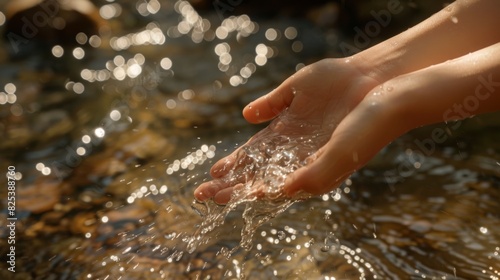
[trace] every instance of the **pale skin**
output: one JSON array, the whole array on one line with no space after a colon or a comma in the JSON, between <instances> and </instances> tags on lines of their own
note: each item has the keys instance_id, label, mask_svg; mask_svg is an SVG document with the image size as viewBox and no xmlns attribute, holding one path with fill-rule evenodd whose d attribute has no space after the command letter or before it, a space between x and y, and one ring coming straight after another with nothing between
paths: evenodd
<instances>
[{"instance_id":1,"label":"pale skin","mask_svg":"<svg viewBox=\"0 0 500 280\"><path fill-rule=\"evenodd\" d=\"M337 187L354 172L360 169L385 146L398 137L414 128L434 123L464 118L474 115L500 110L500 6L500 0L458 0L441 11L414 27L381 43L348 58L336 59L325 59L305 67L287 79L274 90L249 104L243 110L244 118L251 123L261 123L274 119L287 107L289 116L298 121L315 127L314 133L328 135L307 164L287 176L283 189L283 196L294 197L299 191L315 195L329 192ZM237 164L244 164L235 161L237 151L213 165L211 172L213 179L200 185L194 192L195 198L201 201L211 199L220 204L227 203L238 184L220 180ZM279 129L267 128L260 133L294 135L300 128L290 125ZM245 145L258 141L260 137L253 137Z\"/></svg>"}]
</instances>

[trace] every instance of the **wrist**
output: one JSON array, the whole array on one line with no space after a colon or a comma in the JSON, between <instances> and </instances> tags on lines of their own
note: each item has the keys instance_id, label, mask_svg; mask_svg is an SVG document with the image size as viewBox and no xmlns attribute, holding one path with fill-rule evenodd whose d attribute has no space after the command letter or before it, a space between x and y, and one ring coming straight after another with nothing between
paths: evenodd
<instances>
[{"instance_id":1,"label":"wrist","mask_svg":"<svg viewBox=\"0 0 500 280\"><path fill-rule=\"evenodd\" d=\"M381 83L385 82L395 77L405 73L404 60L405 52L405 48L401 48L398 44L390 43L391 39L390 39L354 55L350 58L357 63L359 69L366 75L375 79Z\"/></svg>"},{"instance_id":2,"label":"wrist","mask_svg":"<svg viewBox=\"0 0 500 280\"><path fill-rule=\"evenodd\" d=\"M382 82L401 75L405 74L453 59L497 43L500 39L497 27L500 22L498 15L500 8L500 1L469 0L467 1L456 1L419 24L391 38L353 56L359 61L366 74L376 77Z\"/></svg>"}]
</instances>

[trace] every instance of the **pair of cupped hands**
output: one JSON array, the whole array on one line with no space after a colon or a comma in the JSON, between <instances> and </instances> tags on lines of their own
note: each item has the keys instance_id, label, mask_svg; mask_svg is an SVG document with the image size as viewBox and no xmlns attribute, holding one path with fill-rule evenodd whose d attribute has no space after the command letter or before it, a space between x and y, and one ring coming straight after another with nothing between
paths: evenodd
<instances>
[{"instance_id":1,"label":"pair of cupped hands","mask_svg":"<svg viewBox=\"0 0 500 280\"><path fill-rule=\"evenodd\" d=\"M456 51L452 44L441 46L452 50L439 52L435 55L418 55L428 45L404 44L410 47L416 47L418 51L404 51L400 53L407 59L398 59L374 65L370 60L383 50L377 49L369 56L358 54L344 59L325 59L303 68L287 79L274 90L247 105L243 111L244 118L251 123L260 123L275 119L268 127L258 133L233 153L214 164L211 170L212 180L201 184L194 193L197 200L202 201L212 198L216 203L225 204L231 199L233 193L244 186L251 189L248 194L254 198L284 197L293 198L304 197L303 193L315 195L329 192L337 187L354 172L363 166L379 151L393 140L413 128L437 122L462 119L476 115L500 110L500 62L500 43L496 37L488 37L483 41L473 41L480 46L462 46L464 50ZM243 167L250 163L245 156L246 149L279 137L295 140L302 165L286 176L278 191L272 188L272 197L266 194L269 190L264 179L252 180L257 170ZM300 153L311 150L311 138L314 152ZM500 6L495 2L495 8Z\"/></svg>"},{"instance_id":2,"label":"pair of cupped hands","mask_svg":"<svg viewBox=\"0 0 500 280\"><path fill-rule=\"evenodd\" d=\"M300 142L315 136L320 136L313 140L317 145L317 150L312 154L301 155L307 164L287 175L281 191L282 196L292 198L298 193L319 194L328 192L339 186L346 178L372 158L380 149L404 131L396 118L397 113L384 99L393 89L383 87L384 79L376 75L363 73L355 59L325 59L303 68L287 79L277 88L247 105L243 110L243 115L248 122L256 124L266 122L275 119L273 123L258 133L233 153L214 164L210 172L213 180L201 184L194 192L196 200L203 201L212 198L217 204L227 204L235 188L241 188L243 184L242 180L249 180L254 174L245 174L242 178L233 180L225 177L232 176L231 171L242 167L247 161L241 159L242 152L247 146L258 145L259 141L282 136L297 140L300 150ZM266 189L261 182L254 182L252 194L256 197L263 196ZM287 114L282 114L285 109Z\"/></svg>"},{"instance_id":3,"label":"pair of cupped hands","mask_svg":"<svg viewBox=\"0 0 500 280\"><path fill-rule=\"evenodd\" d=\"M272 91L247 105L242 112L249 123L261 123L273 120L269 126L258 133L233 153L214 164L211 170L212 180L201 184L194 192L195 198L200 201L211 199L220 204L225 204L243 188L254 199L284 197L291 198L304 197L302 193L313 195L326 193L336 188L354 172L363 166L379 151L397 137L416 127L438 122L463 119L476 115L500 110L500 34L497 27L500 22L500 2L496 0L457 0L421 23L377 45L347 58L322 60L301 69ZM252 160L246 152L267 143L272 143L272 139L290 139L299 146L294 147L301 164L279 182L279 189L272 188L272 196L267 195L266 178L254 168L245 168L252 164Z\"/></svg>"}]
</instances>

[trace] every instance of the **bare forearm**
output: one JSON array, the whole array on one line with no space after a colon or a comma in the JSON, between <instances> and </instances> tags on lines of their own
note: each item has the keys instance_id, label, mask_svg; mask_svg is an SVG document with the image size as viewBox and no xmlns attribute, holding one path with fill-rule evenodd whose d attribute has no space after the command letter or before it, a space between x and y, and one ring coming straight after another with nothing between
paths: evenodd
<instances>
[{"instance_id":1,"label":"bare forearm","mask_svg":"<svg viewBox=\"0 0 500 280\"><path fill-rule=\"evenodd\" d=\"M394 93L391 97L394 106L400 110L400 115L405 116L407 123L406 127L410 129L415 127L443 121L462 119L475 115L500 110L500 42L493 45L450 61L416 71L396 78L387 82L384 87L394 86Z\"/></svg>"},{"instance_id":2,"label":"bare forearm","mask_svg":"<svg viewBox=\"0 0 500 280\"><path fill-rule=\"evenodd\" d=\"M497 28L500 24L500 0L458 0L436 14L412 28L354 56L354 59L361 60L366 67L366 74L377 76L380 80L385 80L458 57L493 44L500 42L500 33Z\"/></svg>"}]
</instances>

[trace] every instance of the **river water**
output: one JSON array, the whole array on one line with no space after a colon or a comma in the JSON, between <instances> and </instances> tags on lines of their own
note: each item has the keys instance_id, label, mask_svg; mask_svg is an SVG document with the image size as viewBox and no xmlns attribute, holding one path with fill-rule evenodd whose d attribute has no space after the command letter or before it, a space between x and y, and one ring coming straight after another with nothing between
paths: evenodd
<instances>
[{"instance_id":1,"label":"river water","mask_svg":"<svg viewBox=\"0 0 500 280\"><path fill-rule=\"evenodd\" d=\"M334 15L337 6L327 5L299 16L287 17L279 13L274 17L240 14L214 7L198 11L186 1L95 1L103 18L101 36L77 35L75 45L28 45L20 53L15 51L9 36L0 43L0 169L7 174L10 168L15 170L15 273L8 271L11 249L9 245L8 177L0 178L3 210L0 214L0 278L7 279L498 279L500 275L500 141L498 113L469 119L460 124L442 124L413 131L388 146L366 167L352 176L337 191L298 202L283 204L275 217L264 217L260 226L245 227L246 202L236 205L193 247L193 236L207 225L207 213L221 213L222 207L210 204L208 210L193 203L193 188L209 179L208 170L215 161L231 152L263 127L246 124L240 113L245 104L269 91L302 66L328 56L343 56L338 44L351 36L323 18ZM436 129L451 129L451 135L444 143L421 146ZM419 15L408 19L406 25L429 15L428 11L413 2L404 7ZM392 26L372 39L373 43L402 28ZM252 204L254 218L268 204ZM361 5L360 10L377 9L374 5ZM0 22L5 33L4 15L8 12L2 11Z\"/></svg>"}]
</instances>

